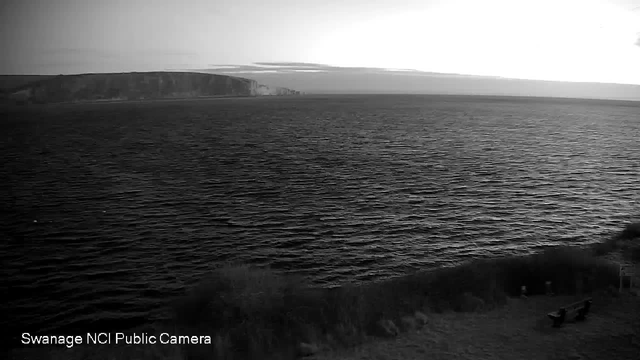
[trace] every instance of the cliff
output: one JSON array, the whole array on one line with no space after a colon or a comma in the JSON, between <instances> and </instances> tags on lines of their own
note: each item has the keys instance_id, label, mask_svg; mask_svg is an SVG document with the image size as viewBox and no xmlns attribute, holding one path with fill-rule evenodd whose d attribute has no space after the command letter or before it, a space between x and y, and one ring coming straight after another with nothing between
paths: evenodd
<instances>
[{"instance_id":1,"label":"cliff","mask_svg":"<svg viewBox=\"0 0 640 360\"><path fill-rule=\"evenodd\" d=\"M5 92L22 86L32 82L39 81L55 77L55 75L0 75L0 92L4 93Z\"/></svg>"},{"instance_id":2,"label":"cliff","mask_svg":"<svg viewBox=\"0 0 640 360\"><path fill-rule=\"evenodd\" d=\"M297 91L293 91L287 88L281 87L272 87L265 85L259 84L255 90L255 96L281 96L296 95L300 95L301 93Z\"/></svg>"},{"instance_id":3,"label":"cliff","mask_svg":"<svg viewBox=\"0 0 640 360\"><path fill-rule=\"evenodd\" d=\"M126 73L63 75L39 78L35 81L26 83L5 92L5 100L21 103L50 103L96 101L186 98L226 96L258 96L273 95L277 96L298 95L299 92L285 88L265 86L249 79L223 75L182 72L136 72Z\"/></svg>"}]
</instances>

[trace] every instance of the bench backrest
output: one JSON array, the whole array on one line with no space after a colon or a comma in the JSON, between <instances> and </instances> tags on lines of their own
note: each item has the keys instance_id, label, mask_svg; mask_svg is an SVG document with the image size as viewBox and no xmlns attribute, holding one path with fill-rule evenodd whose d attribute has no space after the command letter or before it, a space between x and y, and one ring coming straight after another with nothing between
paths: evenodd
<instances>
[{"instance_id":1,"label":"bench backrest","mask_svg":"<svg viewBox=\"0 0 640 360\"><path fill-rule=\"evenodd\" d=\"M591 302L592 300L591 298L587 298L589 299L582 300L578 302L565 306L563 308L569 311L575 310L580 308L584 307L587 302Z\"/></svg>"}]
</instances>

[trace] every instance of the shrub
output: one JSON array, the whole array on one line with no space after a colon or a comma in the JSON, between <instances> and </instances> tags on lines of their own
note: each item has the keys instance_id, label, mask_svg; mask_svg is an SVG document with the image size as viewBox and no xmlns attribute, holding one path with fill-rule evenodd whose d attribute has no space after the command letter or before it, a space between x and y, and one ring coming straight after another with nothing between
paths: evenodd
<instances>
[{"instance_id":1,"label":"shrub","mask_svg":"<svg viewBox=\"0 0 640 360\"><path fill-rule=\"evenodd\" d=\"M608 239L604 242L596 243L592 245L592 249L595 255L599 256L606 255L614 251L618 248L617 243L617 239L615 238L612 238Z\"/></svg>"},{"instance_id":2,"label":"shrub","mask_svg":"<svg viewBox=\"0 0 640 360\"><path fill-rule=\"evenodd\" d=\"M527 286L529 295L545 294L545 281L552 281L555 293L562 294L591 291L617 285L617 267L593 256L591 251L565 247L557 247L532 256L473 261L456 267L417 272L389 280L356 286L352 285L331 289L314 288L306 286L298 279L276 273L268 269L259 269L246 266L225 266L214 272L210 277L176 305L175 310L177 327L183 331L206 333L217 339L208 351L208 355L217 354L217 358L264 358L265 353L284 359L294 357L299 343L318 344L333 338L337 344L345 346L360 342L368 336L380 333L380 320L389 320L399 324L416 310L449 311L477 311L503 305L508 295L519 295L521 285ZM191 349L187 349L191 356L197 358Z\"/></svg>"},{"instance_id":3,"label":"shrub","mask_svg":"<svg viewBox=\"0 0 640 360\"><path fill-rule=\"evenodd\" d=\"M640 236L640 222L634 222L636 223L632 223L628 224L622 232L620 236L624 239L632 239L639 238Z\"/></svg>"},{"instance_id":4,"label":"shrub","mask_svg":"<svg viewBox=\"0 0 640 360\"><path fill-rule=\"evenodd\" d=\"M594 254L599 256L608 254L616 250L622 249L625 253L631 244L629 240L640 238L640 222L634 222L626 225L624 230L603 242L592 244L591 248Z\"/></svg>"}]
</instances>

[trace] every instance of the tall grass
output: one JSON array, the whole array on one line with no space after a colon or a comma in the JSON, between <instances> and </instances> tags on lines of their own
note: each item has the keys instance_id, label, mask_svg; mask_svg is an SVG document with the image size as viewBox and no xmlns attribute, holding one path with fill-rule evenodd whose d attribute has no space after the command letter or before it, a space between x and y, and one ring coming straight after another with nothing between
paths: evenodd
<instances>
[{"instance_id":1,"label":"tall grass","mask_svg":"<svg viewBox=\"0 0 640 360\"><path fill-rule=\"evenodd\" d=\"M532 256L473 261L457 267L441 269L430 272L418 272L380 282L356 286L352 285L333 289L320 289L307 286L299 279L269 270L240 265L222 267L175 306L176 326L179 332L209 334L215 339L214 344L188 348L189 358L248 359L283 359L296 357L298 345L302 342L334 346L346 346L360 342L370 336L384 335L378 323L382 319L398 321L401 317L419 310L424 312L465 311L494 308L505 303L508 296L519 295L521 286L527 286L529 295L544 294L546 281L551 281L556 294L588 293L617 284L617 267L594 256L591 251L565 247L557 247Z\"/></svg>"},{"instance_id":2,"label":"tall grass","mask_svg":"<svg viewBox=\"0 0 640 360\"><path fill-rule=\"evenodd\" d=\"M376 336L390 336L380 324L381 319L405 326L407 315L417 312L432 313L455 311L485 311L505 305L508 297L520 295L521 286L526 286L529 296L546 293L546 281L551 281L555 294L586 294L618 285L618 266L597 255L621 249L628 255L640 259L640 223L633 223L607 242L588 249L556 247L531 256L476 260L455 267L416 272L380 282L328 289L309 286L299 277L241 264L227 264L216 269L202 282L174 304L174 323L161 327L173 335L211 335L211 345L192 345L166 349L161 353L140 353L137 348L100 348L100 354L84 353L82 348L63 349L46 358L128 358L215 359L224 360L247 359L294 359L300 355L300 344L304 343L334 348L350 346Z\"/></svg>"}]
</instances>

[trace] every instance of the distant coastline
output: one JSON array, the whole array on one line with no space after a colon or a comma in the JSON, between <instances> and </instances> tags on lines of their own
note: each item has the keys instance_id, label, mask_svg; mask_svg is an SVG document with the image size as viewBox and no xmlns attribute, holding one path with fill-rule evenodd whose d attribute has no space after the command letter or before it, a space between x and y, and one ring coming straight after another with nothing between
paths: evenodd
<instances>
[{"instance_id":1,"label":"distant coastline","mask_svg":"<svg viewBox=\"0 0 640 360\"><path fill-rule=\"evenodd\" d=\"M626 98L592 98L570 97L544 96L505 95L503 94L469 94L447 93L372 93L351 93L347 92L341 93L317 92L305 92L304 95L311 97L360 97L365 96L369 97L384 96L430 97L470 98L490 100L501 100L506 99L516 101L526 101L530 102L535 100L549 102L558 102L601 103L605 104L613 102L618 106L622 103L629 103L630 106L640 106L640 99Z\"/></svg>"},{"instance_id":2,"label":"distant coastline","mask_svg":"<svg viewBox=\"0 0 640 360\"><path fill-rule=\"evenodd\" d=\"M210 70L194 70L190 72L184 71L129 72L125 73L95 73L64 75L0 75L0 104L83 103L117 103L133 101L180 100L273 96L298 96L305 95L315 97L334 96L425 96L472 97L481 99L540 100L555 102L607 103L614 102L618 105L625 103L630 106L638 106L640 99L632 96L622 97L614 93L609 96L591 96L575 93L573 97L570 92L563 96L552 93L548 95L535 93L529 94L491 92L490 86L483 92L474 91L471 87L469 93L462 93L450 87L453 85L441 79L436 81L425 75L417 77L400 89L393 80L387 88L380 88L382 79L394 79L399 76L369 74L375 86L358 90L344 88L339 82L329 81L335 85L332 89L326 88L326 81L339 74L326 73L327 79L322 80L297 74L298 78L287 79L292 74L284 74L282 80L279 76L259 74L238 74L252 79L233 76L222 71L214 73ZM593 84L608 87L617 87L633 89L639 86L612 84ZM423 78L426 88L420 90L413 82L419 78ZM497 79L487 79L486 81L507 81L536 82L531 80ZM580 84L558 83L558 87L575 86ZM461 81L466 77L459 75L453 81ZM468 81L481 81L476 77L469 77ZM175 84L179 91L175 91ZM349 77L349 73L343 75Z\"/></svg>"},{"instance_id":3,"label":"distant coastline","mask_svg":"<svg viewBox=\"0 0 640 360\"><path fill-rule=\"evenodd\" d=\"M74 75L42 76L20 76L14 75L0 76L0 99L2 103L22 105L29 104L117 102L176 99L245 97L268 96L287 96L300 95L299 91L261 84L254 80L223 75L180 72L133 72L129 73L82 74Z\"/></svg>"},{"instance_id":4,"label":"distant coastline","mask_svg":"<svg viewBox=\"0 0 640 360\"><path fill-rule=\"evenodd\" d=\"M254 65L227 65L223 67L214 67L203 69L183 70L248 77L262 83L293 88L308 93L325 94L429 94L517 96L536 97L606 99L634 100L640 102L640 84L556 81L488 76L429 72L414 70L395 71L383 68L355 67L342 67L311 63L300 64L296 63L258 63Z\"/></svg>"}]
</instances>

